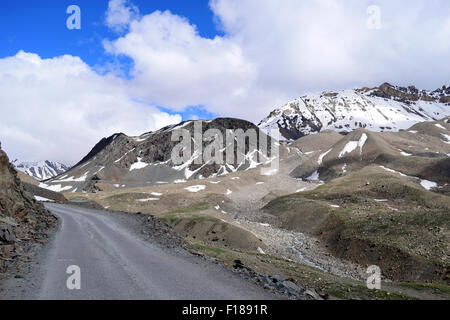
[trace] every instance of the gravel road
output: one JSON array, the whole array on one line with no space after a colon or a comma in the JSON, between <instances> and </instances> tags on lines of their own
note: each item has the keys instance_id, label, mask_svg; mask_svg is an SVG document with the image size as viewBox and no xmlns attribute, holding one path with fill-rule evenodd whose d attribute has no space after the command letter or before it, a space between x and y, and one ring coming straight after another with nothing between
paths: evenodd
<instances>
[{"instance_id":1,"label":"gravel road","mask_svg":"<svg viewBox=\"0 0 450 320\"><path fill-rule=\"evenodd\" d=\"M124 225L123 218L118 218L112 213L72 206L51 204L45 206L59 217L61 223L58 231L40 254L40 263L31 268L30 273L7 281L2 287L1 299L212 299L216 300L249 299L274 299L275 296L256 285L240 277L221 265L208 261L179 250L166 249L156 244L144 240L132 225ZM71 274L66 273L68 266L78 266L80 270L80 279L81 289L68 290L67 281Z\"/></svg>"}]
</instances>

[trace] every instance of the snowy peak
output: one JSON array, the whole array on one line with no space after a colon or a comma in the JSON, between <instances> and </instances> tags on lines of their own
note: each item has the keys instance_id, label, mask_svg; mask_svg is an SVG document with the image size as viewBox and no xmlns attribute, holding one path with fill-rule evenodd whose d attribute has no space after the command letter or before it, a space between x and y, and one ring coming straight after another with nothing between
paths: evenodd
<instances>
[{"instance_id":1,"label":"snowy peak","mask_svg":"<svg viewBox=\"0 0 450 320\"><path fill-rule=\"evenodd\" d=\"M413 86L407 87L398 87L385 83L378 87L349 90L345 90L337 92L325 92L318 94L308 94L292 101L276 109L259 123L259 127L272 135L279 133L280 139L295 140L301 137L328 129L347 134L357 128L366 128L372 131L397 131L408 128L418 122L439 120L446 116L450 115L450 88L445 86L434 91L420 90Z\"/></svg>"},{"instance_id":2,"label":"snowy peak","mask_svg":"<svg viewBox=\"0 0 450 320\"><path fill-rule=\"evenodd\" d=\"M49 179L54 177L67 171L70 167L64 164L58 162L46 160L45 161L33 162L21 161L17 159L11 162L17 171L18 170L40 181Z\"/></svg>"}]
</instances>

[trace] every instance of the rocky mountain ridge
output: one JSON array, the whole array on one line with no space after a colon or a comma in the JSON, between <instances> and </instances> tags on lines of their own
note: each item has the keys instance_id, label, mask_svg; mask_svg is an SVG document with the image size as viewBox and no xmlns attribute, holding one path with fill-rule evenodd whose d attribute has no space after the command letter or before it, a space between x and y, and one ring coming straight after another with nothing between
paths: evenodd
<instances>
[{"instance_id":1,"label":"rocky mountain ridge","mask_svg":"<svg viewBox=\"0 0 450 320\"><path fill-rule=\"evenodd\" d=\"M394 86L388 83L384 83L378 87L347 90L336 92L323 92L319 94L309 94L289 102L273 111L257 125L262 129L275 136L279 135L280 140L292 141L307 135L316 133L329 129L346 134L358 128L365 128L369 130L381 132L388 131L397 131L408 128L416 123L427 121L435 121L450 115L450 88L446 86L433 91L420 90L413 86L405 87Z\"/></svg>"},{"instance_id":2,"label":"rocky mountain ridge","mask_svg":"<svg viewBox=\"0 0 450 320\"><path fill-rule=\"evenodd\" d=\"M225 144L226 130L240 129L244 132L250 129L261 131L252 123L244 120L229 118L219 118L209 121L195 120L165 127L157 131L145 133L137 137L132 137L122 133L118 133L103 139L79 162L67 172L40 184L44 188L59 192L87 192L162 184L175 183L181 183L191 179L204 178L218 176L237 171L252 169L270 160L258 150L250 149L249 140L246 138L244 155L234 144L234 163L225 162L225 146L223 144L224 164L216 164L211 161L204 163L202 156L210 142L201 137L197 137L194 133L195 125L200 125L203 134L209 130L215 130L221 133ZM192 151L189 159L181 164L172 163L172 149L182 141L172 141L172 133L177 129L186 129L190 135ZM261 132L267 140L267 151L271 150L271 139ZM240 151L243 157L243 161L238 163L237 155ZM258 141L263 136L257 136Z\"/></svg>"}]
</instances>

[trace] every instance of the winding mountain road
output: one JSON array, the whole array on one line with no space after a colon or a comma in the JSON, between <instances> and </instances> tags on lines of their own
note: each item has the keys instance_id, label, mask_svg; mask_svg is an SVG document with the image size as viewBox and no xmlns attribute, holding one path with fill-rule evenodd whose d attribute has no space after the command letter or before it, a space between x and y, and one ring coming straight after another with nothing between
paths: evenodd
<instances>
[{"instance_id":1,"label":"winding mountain road","mask_svg":"<svg viewBox=\"0 0 450 320\"><path fill-rule=\"evenodd\" d=\"M216 300L227 299L273 299L274 297L262 288L234 274L224 267L188 254L181 254L146 241L115 220L114 216L106 212L78 207L53 204L46 204L46 207L61 219L60 229L49 243L41 263L36 272L40 273L34 285L28 288L24 298L35 299L210 299ZM68 289L67 281L71 274L66 273L68 266L79 266L81 289Z\"/></svg>"}]
</instances>

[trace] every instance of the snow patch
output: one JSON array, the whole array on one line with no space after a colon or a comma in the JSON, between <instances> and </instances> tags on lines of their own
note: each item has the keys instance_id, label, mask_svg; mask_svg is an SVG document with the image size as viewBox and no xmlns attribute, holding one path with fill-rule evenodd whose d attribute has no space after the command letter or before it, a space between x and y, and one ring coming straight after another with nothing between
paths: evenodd
<instances>
[{"instance_id":1,"label":"snow patch","mask_svg":"<svg viewBox=\"0 0 450 320\"><path fill-rule=\"evenodd\" d=\"M367 136L364 132L358 141L349 141L345 146L341 152L340 152L338 157L341 158L347 153L350 153L357 149L359 146L360 150L360 154L362 153L362 149L366 142L368 137Z\"/></svg>"},{"instance_id":2,"label":"snow patch","mask_svg":"<svg viewBox=\"0 0 450 320\"><path fill-rule=\"evenodd\" d=\"M148 198L146 199L139 199L136 201L141 202L146 202L153 201L157 201L160 199L158 198Z\"/></svg>"},{"instance_id":3,"label":"snow patch","mask_svg":"<svg viewBox=\"0 0 450 320\"><path fill-rule=\"evenodd\" d=\"M73 188L72 187L72 186L61 187L63 186L61 184L55 185L48 185L44 183L40 183L39 186L39 187L50 190L56 192L60 192L67 191Z\"/></svg>"},{"instance_id":4,"label":"snow patch","mask_svg":"<svg viewBox=\"0 0 450 320\"><path fill-rule=\"evenodd\" d=\"M151 195L156 196L161 196L164 194L156 192L151 192Z\"/></svg>"},{"instance_id":5,"label":"snow patch","mask_svg":"<svg viewBox=\"0 0 450 320\"><path fill-rule=\"evenodd\" d=\"M36 196L33 197L38 201L41 201L54 202L54 200L48 199L44 197Z\"/></svg>"},{"instance_id":6,"label":"snow patch","mask_svg":"<svg viewBox=\"0 0 450 320\"><path fill-rule=\"evenodd\" d=\"M77 178L73 177L75 176L68 177L70 178L54 180L52 181L53 183L66 182L82 182L86 181L87 177L87 176L89 173L90 172L85 172L83 175Z\"/></svg>"},{"instance_id":7,"label":"snow patch","mask_svg":"<svg viewBox=\"0 0 450 320\"><path fill-rule=\"evenodd\" d=\"M195 193L206 189L206 186L204 185L194 185L196 186L191 186L184 188L186 190L190 192L191 192Z\"/></svg>"},{"instance_id":8,"label":"snow patch","mask_svg":"<svg viewBox=\"0 0 450 320\"><path fill-rule=\"evenodd\" d=\"M438 186L436 182L434 182L426 180L421 180L420 184L427 190L429 190Z\"/></svg>"},{"instance_id":9,"label":"snow patch","mask_svg":"<svg viewBox=\"0 0 450 320\"><path fill-rule=\"evenodd\" d=\"M379 167L387 171L392 173L396 173L404 177L406 177L408 176L404 174L395 170L382 166Z\"/></svg>"},{"instance_id":10,"label":"snow patch","mask_svg":"<svg viewBox=\"0 0 450 320\"><path fill-rule=\"evenodd\" d=\"M443 141L444 143L449 144L450 144L450 135L445 134L441 133L441 135L448 141Z\"/></svg>"},{"instance_id":11,"label":"snow patch","mask_svg":"<svg viewBox=\"0 0 450 320\"><path fill-rule=\"evenodd\" d=\"M315 172L310 175L310 176L305 179L311 181L315 181L319 180L319 172L316 170Z\"/></svg>"},{"instance_id":12,"label":"snow patch","mask_svg":"<svg viewBox=\"0 0 450 320\"><path fill-rule=\"evenodd\" d=\"M399 150L401 154L402 155L406 157L412 156L412 154L402 151L404 150Z\"/></svg>"},{"instance_id":13,"label":"snow patch","mask_svg":"<svg viewBox=\"0 0 450 320\"><path fill-rule=\"evenodd\" d=\"M142 169L148 166L150 164L141 161L142 159L143 158L137 157L137 161L131 165L129 171L137 170Z\"/></svg>"},{"instance_id":14,"label":"snow patch","mask_svg":"<svg viewBox=\"0 0 450 320\"><path fill-rule=\"evenodd\" d=\"M396 173L402 175L400 176L409 177L417 180L421 179L420 183L423 188L427 190L429 190L438 186L439 185L435 182L430 181L418 178L419 177L409 176L404 174L400 172L381 166L380 167L390 172Z\"/></svg>"},{"instance_id":15,"label":"snow patch","mask_svg":"<svg viewBox=\"0 0 450 320\"><path fill-rule=\"evenodd\" d=\"M319 156L318 160L318 164L321 165L323 161L323 158L334 149L332 147L331 149L324 153Z\"/></svg>"}]
</instances>

